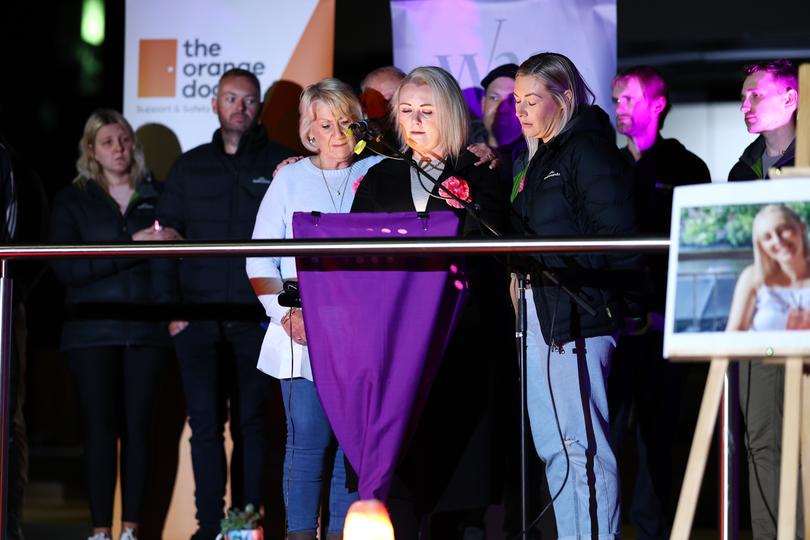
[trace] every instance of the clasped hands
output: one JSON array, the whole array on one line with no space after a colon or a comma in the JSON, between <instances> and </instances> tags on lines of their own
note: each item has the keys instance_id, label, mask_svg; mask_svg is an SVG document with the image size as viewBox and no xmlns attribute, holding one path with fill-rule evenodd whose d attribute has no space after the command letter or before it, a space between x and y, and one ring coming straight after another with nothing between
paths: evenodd
<instances>
[{"instance_id":1,"label":"clasped hands","mask_svg":"<svg viewBox=\"0 0 810 540\"><path fill-rule=\"evenodd\" d=\"M302 312L300 309L295 308L291 308L281 319L280 323L286 334L297 343L304 345L307 343Z\"/></svg>"}]
</instances>

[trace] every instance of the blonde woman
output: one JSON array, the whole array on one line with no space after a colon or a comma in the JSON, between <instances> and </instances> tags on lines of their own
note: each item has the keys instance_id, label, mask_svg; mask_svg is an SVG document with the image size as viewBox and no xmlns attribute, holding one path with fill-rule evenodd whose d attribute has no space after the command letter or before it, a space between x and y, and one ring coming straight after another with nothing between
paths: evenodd
<instances>
[{"instance_id":1,"label":"blonde woman","mask_svg":"<svg viewBox=\"0 0 810 540\"><path fill-rule=\"evenodd\" d=\"M735 288L726 331L776 331L810 328L810 252L808 248L807 226L795 212L784 205L770 204L759 210L753 221L752 234L754 262L742 271ZM753 360L740 365L740 401L745 427L745 443L748 454L750 504L753 529L759 537L766 537L776 530L776 517L778 513L779 478L781 455L784 383L784 367Z\"/></svg>"},{"instance_id":2,"label":"blonde woman","mask_svg":"<svg viewBox=\"0 0 810 540\"><path fill-rule=\"evenodd\" d=\"M293 540L315 540L318 525L321 485L325 463L333 461L329 505L328 540L342 538L343 523L350 504L357 499L357 493L347 491L343 451L339 448L333 451L334 435L315 391L301 310L279 305L278 298L283 282L296 279L295 258L247 258L247 272L253 287L271 320L262 347L258 364L260 370L280 380L288 427L284 470L283 491L287 514L288 539ZM293 238L292 214L298 212L347 213L354 201L355 184L379 158L372 157L357 161L353 152L355 140L345 133L349 124L362 118L360 103L348 85L330 77L308 87L301 94L299 130L302 144L316 155L285 166L278 171L259 208L253 235L253 239Z\"/></svg>"},{"instance_id":3,"label":"blonde woman","mask_svg":"<svg viewBox=\"0 0 810 540\"><path fill-rule=\"evenodd\" d=\"M784 205L766 205L756 214L752 227L754 262L742 271L736 285L730 310L726 331L767 330L783 330L805 326L803 312L810 310L810 255L807 248L807 226L795 212Z\"/></svg>"},{"instance_id":4,"label":"blonde woman","mask_svg":"<svg viewBox=\"0 0 810 540\"><path fill-rule=\"evenodd\" d=\"M389 503L397 539L417 538L419 515L431 513L431 537L450 540L468 535L483 534L483 512L487 505L500 500L504 471L503 452L509 423L502 415L514 376L509 372L514 366L514 318L508 293L508 279L503 262L493 257L467 257L465 263L470 296L449 342L414 438L402 461ZM415 68L400 83L391 99L392 116L403 150L445 187L439 188L404 160L387 159L370 169L359 186L351 212L453 211L459 218L461 236L485 235L486 228L447 193L451 192L478 208L481 218L498 231L507 229L508 202L497 172L476 164L478 157L465 147L468 136L467 108L455 78L441 68L428 66Z\"/></svg>"},{"instance_id":5,"label":"blonde woman","mask_svg":"<svg viewBox=\"0 0 810 540\"><path fill-rule=\"evenodd\" d=\"M52 261L52 266L66 289L66 309L68 316L63 329L61 347L78 384L85 437L85 465L93 528L92 540L110 539L117 464L117 438L121 439L121 458L123 513L122 540L136 540L149 468L149 443L151 436L153 399L160 371L170 359L170 344L165 327L145 313L144 307L151 302L149 261L142 259L71 259ZM145 168L143 154L129 123L115 110L97 110L88 118L79 144L78 175L72 185L60 192L54 202L49 238L51 242L76 244L107 242L152 241L180 239L174 230L160 228L154 219L159 190Z\"/></svg>"},{"instance_id":6,"label":"blonde woman","mask_svg":"<svg viewBox=\"0 0 810 540\"><path fill-rule=\"evenodd\" d=\"M640 283L641 262L638 256L616 255L571 255L542 254L538 256L542 268L556 273L558 284L539 271L532 273L532 293L527 300L528 347L527 356L528 410L535 447L545 464L550 492L555 496L554 508L559 538L618 538L620 527L617 463L608 440L607 380L617 335L626 317L642 313L640 294L633 286ZM516 211L522 216L526 235L551 238L631 237L636 233L629 166L619 153L608 114L593 103L593 95L575 65L567 57L554 53L542 53L525 60L518 69L515 85L516 112L528 145L527 163L514 187ZM594 310L590 314L563 292L558 282L575 292Z\"/></svg>"}]
</instances>

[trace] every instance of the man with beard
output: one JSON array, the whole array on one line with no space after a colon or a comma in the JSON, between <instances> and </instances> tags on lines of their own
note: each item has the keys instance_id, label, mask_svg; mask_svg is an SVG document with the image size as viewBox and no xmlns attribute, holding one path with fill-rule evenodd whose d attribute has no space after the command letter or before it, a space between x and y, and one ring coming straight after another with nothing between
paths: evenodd
<instances>
[{"instance_id":1,"label":"man with beard","mask_svg":"<svg viewBox=\"0 0 810 540\"><path fill-rule=\"evenodd\" d=\"M191 540L215 540L223 513L226 479L226 459L223 444L223 430L229 401L231 434L234 441L234 453L231 465L231 499L234 506L261 505L264 459L266 449L265 408L270 388L270 379L255 368L265 331L260 325L265 315L247 279L244 257L212 258L191 257L178 260L163 259L155 262L160 268L154 272L158 302L178 305L178 312L168 326L179 360L192 435L191 451L196 490L195 497L199 529ZM287 149L267 139L265 128L257 123L261 103L259 81L250 71L234 68L222 75L212 106L220 124L211 141L181 155L171 169L157 212L160 225L174 228L189 240L221 241L250 239L257 211L277 164L291 154Z\"/></svg>"},{"instance_id":2,"label":"man with beard","mask_svg":"<svg viewBox=\"0 0 810 540\"><path fill-rule=\"evenodd\" d=\"M636 419L633 434L638 450L638 471L629 510L631 522L636 526L639 539L668 539L677 498L672 496L672 478L679 478L677 471L686 464L673 463L672 447L686 367L663 360L663 316L666 292L666 255L648 255L645 259L649 278L651 311L640 329L632 335L623 335L618 343L609 380L609 408L611 420L611 445L617 456L630 418ZM636 209L639 231L645 237L669 237L673 191L676 186L710 181L710 173L704 162L675 139L664 139L660 133L670 106L667 84L658 72L645 65L620 72L611 82L618 131L627 137L627 144L620 152L633 167Z\"/></svg>"}]
</instances>

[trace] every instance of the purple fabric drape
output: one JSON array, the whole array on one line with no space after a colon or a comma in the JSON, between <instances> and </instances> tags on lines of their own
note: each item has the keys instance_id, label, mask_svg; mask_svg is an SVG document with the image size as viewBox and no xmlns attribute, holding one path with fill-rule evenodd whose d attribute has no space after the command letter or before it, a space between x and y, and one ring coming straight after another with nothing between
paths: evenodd
<instances>
[{"instance_id":1,"label":"purple fabric drape","mask_svg":"<svg viewBox=\"0 0 810 540\"><path fill-rule=\"evenodd\" d=\"M423 408L448 340L466 295L466 282L458 262L448 255L398 257L374 256L331 258L298 258L297 264L304 318L314 382L322 404L340 445L359 478L360 499L387 499L393 473L402 449L407 443ZM451 212L434 212L425 218L411 212L387 214L293 214L293 229L295 238L449 237L458 233L458 218Z\"/></svg>"}]
</instances>

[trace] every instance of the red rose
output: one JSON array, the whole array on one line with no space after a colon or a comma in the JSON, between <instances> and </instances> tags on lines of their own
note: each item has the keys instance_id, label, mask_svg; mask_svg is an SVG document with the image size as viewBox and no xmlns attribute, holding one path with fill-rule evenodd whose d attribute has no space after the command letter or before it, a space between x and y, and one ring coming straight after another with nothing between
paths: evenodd
<instances>
[{"instance_id":1,"label":"red rose","mask_svg":"<svg viewBox=\"0 0 810 540\"><path fill-rule=\"evenodd\" d=\"M451 193L460 199L468 203L472 201L470 194L469 184L463 179L452 176L441 183L445 191ZM464 208L457 200L445 196L446 203L452 207L457 208Z\"/></svg>"}]
</instances>

